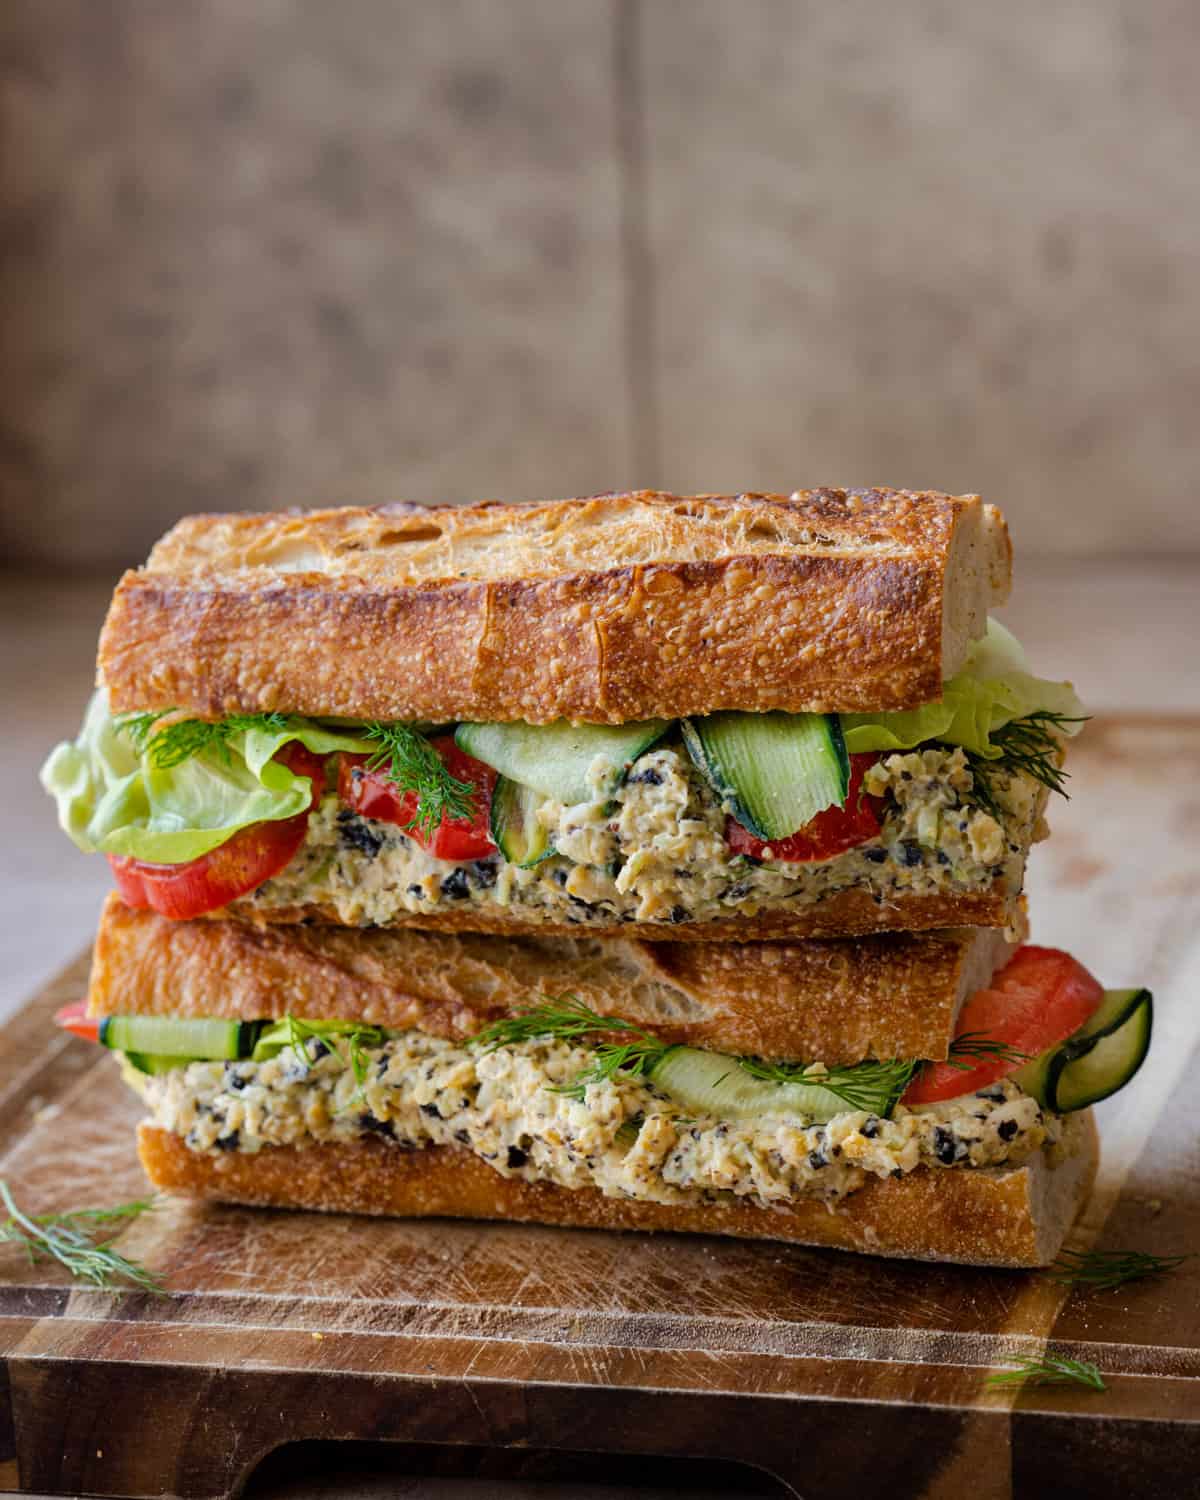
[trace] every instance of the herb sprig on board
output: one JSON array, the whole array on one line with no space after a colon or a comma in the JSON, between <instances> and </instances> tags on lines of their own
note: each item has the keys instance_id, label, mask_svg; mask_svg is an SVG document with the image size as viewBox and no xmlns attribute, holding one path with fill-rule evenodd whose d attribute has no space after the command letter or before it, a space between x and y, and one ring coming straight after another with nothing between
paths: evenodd
<instances>
[{"instance_id":1,"label":"herb sprig on board","mask_svg":"<svg viewBox=\"0 0 1200 1500\"><path fill-rule=\"evenodd\" d=\"M128 1224L156 1207L154 1199L135 1200L112 1208L83 1210L38 1216L26 1215L15 1202L7 1183L0 1179L0 1198L9 1217L0 1227L0 1242L18 1243L25 1248L31 1265L48 1258L59 1262L75 1277L103 1290L116 1290L119 1283L159 1296L169 1295L156 1274L112 1248L112 1243Z\"/></svg>"},{"instance_id":2,"label":"herb sprig on board","mask_svg":"<svg viewBox=\"0 0 1200 1500\"><path fill-rule=\"evenodd\" d=\"M1105 1391L1107 1387L1097 1366L1093 1363L1080 1361L1058 1354L1047 1348L1041 1356L1014 1356L1016 1368L999 1372L989 1377L986 1383L989 1388L999 1389L1028 1385L1079 1385L1095 1391Z\"/></svg>"},{"instance_id":3,"label":"herb sprig on board","mask_svg":"<svg viewBox=\"0 0 1200 1500\"><path fill-rule=\"evenodd\" d=\"M1194 1257L1188 1254L1160 1256L1138 1251L1094 1250L1086 1252L1063 1250L1047 1273L1048 1278L1063 1285L1098 1291L1110 1290L1137 1281L1169 1273Z\"/></svg>"},{"instance_id":4,"label":"herb sprig on board","mask_svg":"<svg viewBox=\"0 0 1200 1500\"><path fill-rule=\"evenodd\" d=\"M1087 723L1087 716L1070 716L1048 710L1039 710L1012 721L991 733L989 742L1003 753L997 758L988 759L971 751L964 751L972 773L975 802L1002 823L1006 817L995 779L997 774L1025 774L1055 793L1068 797L1065 785L1069 774L1061 764L1062 740L1069 726Z\"/></svg>"}]
</instances>

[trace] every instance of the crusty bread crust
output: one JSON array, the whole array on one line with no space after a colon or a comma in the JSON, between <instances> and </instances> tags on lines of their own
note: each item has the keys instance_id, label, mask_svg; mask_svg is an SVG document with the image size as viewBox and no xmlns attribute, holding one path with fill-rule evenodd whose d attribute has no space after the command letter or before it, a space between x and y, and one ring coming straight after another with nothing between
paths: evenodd
<instances>
[{"instance_id":1,"label":"crusty bread crust","mask_svg":"<svg viewBox=\"0 0 1200 1500\"><path fill-rule=\"evenodd\" d=\"M998 1266L1032 1267L1052 1262L1094 1179L1098 1147L1090 1112L1078 1122L1076 1151L1052 1168L1042 1154L1020 1168L938 1170L923 1167L899 1179L873 1179L831 1211L818 1201L802 1200L787 1209L766 1209L744 1203L672 1206L609 1198L594 1189L577 1190L501 1176L475 1155L448 1146L407 1151L372 1139L356 1144L293 1148L267 1147L255 1154L193 1154L179 1137L144 1122L138 1129L139 1155L156 1189L220 1201L262 1206L402 1216L495 1219L618 1230L669 1230L772 1239L899 1257Z\"/></svg>"},{"instance_id":2,"label":"crusty bread crust","mask_svg":"<svg viewBox=\"0 0 1200 1500\"><path fill-rule=\"evenodd\" d=\"M1007 892L996 883L989 889L975 893L897 894L893 899L879 902L867 890L851 889L834 893L813 904L765 912L753 917L737 915L702 922L664 923L641 922L634 925L639 939L648 942L741 942L788 938L852 937L876 933L925 931L963 927L1016 928L1022 920L1020 894ZM391 928L449 932L475 932L506 936L575 936L628 937L632 924L597 925L543 920L519 907L465 903L459 907L447 905L432 911L399 915L386 925ZM231 917L254 924L341 923L334 907L314 903L273 908L245 898L212 915L217 918Z\"/></svg>"},{"instance_id":3,"label":"crusty bread crust","mask_svg":"<svg viewBox=\"0 0 1200 1500\"><path fill-rule=\"evenodd\" d=\"M666 1041L767 1058L819 1058L831 1064L854 1063L867 1056L945 1058L962 999L986 983L1012 952L995 929L887 935L854 940L697 945L583 937L510 939L401 930L249 926L238 922L173 921L149 911L130 910L114 893L107 901L97 934L89 992L92 1015L138 1014L273 1019L289 1013L307 1018L357 1020L394 1029L415 1028L455 1040L474 1034L489 1022L550 998L573 995L593 1009L651 1029Z\"/></svg>"},{"instance_id":4,"label":"crusty bread crust","mask_svg":"<svg viewBox=\"0 0 1200 1500\"><path fill-rule=\"evenodd\" d=\"M158 543L145 567L120 580L100 641L99 674L114 711L174 707L205 716L274 710L369 719L619 722L720 710L871 711L907 708L934 699L984 625L987 608L1007 595L1011 553L1002 517L975 497L872 489L806 491L792 495L676 496L647 491L541 504L425 508L410 506L187 518Z\"/></svg>"}]
</instances>

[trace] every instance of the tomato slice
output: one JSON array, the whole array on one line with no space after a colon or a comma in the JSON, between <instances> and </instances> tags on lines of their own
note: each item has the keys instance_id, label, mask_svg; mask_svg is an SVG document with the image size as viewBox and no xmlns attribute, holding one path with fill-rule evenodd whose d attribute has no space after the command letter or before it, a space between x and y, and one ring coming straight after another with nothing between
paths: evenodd
<instances>
[{"instance_id":1,"label":"tomato slice","mask_svg":"<svg viewBox=\"0 0 1200 1500\"><path fill-rule=\"evenodd\" d=\"M90 1042L98 1043L101 1018L89 1016L87 1012L87 1000L81 1000L61 1008L55 1013L54 1020L57 1025Z\"/></svg>"},{"instance_id":2,"label":"tomato slice","mask_svg":"<svg viewBox=\"0 0 1200 1500\"><path fill-rule=\"evenodd\" d=\"M360 816L396 825L434 857L450 861L469 861L490 855L497 848L490 834L490 803L497 777L495 770L460 750L450 734L430 740L452 777L474 785L472 817L442 820L429 837L413 822L419 801L415 792L401 790L388 776L386 768L366 770L370 756L342 754L338 785L340 801Z\"/></svg>"},{"instance_id":3,"label":"tomato slice","mask_svg":"<svg viewBox=\"0 0 1200 1500\"><path fill-rule=\"evenodd\" d=\"M905 1104L934 1102L975 1092L1019 1069L1026 1061L1065 1040L1085 1024L1099 1007L1104 991L1100 984L1084 966L1064 951L1028 945L1021 947L988 988L975 993L966 1001L958 1018L956 1037L970 1036L1001 1042L1025 1055L1020 1059L984 1058L967 1070L944 1061L926 1065L902 1098Z\"/></svg>"},{"instance_id":4,"label":"tomato slice","mask_svg":"<svg viewBox=\"0 0 1200 1500\"><path fill-rule=\"evenodd\" d=\"M850 776L846 804L842 807L831 807L818 814L802 829L787 838L769 841L758 840L732 817L726 819L725 840L733 852L761 860L768 848L772 860L787 862L813 862L830 858L877 836L880 830L884 799L866 794L861 788L865 771L880 758L872 753L850 755Z\"/></svg>"},{"instance_id":5,"label":"tomato slice","mask_svg":"<svg viewBox=\"0 0 1200 1500\"><path fill-rule=\"evenodd\" d=\"M108 856L117 889L126 904L136 908L150 908L169 918L180 919L195 917L220 908L251 891L286 867L304 843L310 810L319 800L324 787L324 757L314 755L297 742L290 742L276 756L298 774L309 775L313 787L309 808L289 819L259 822L239 831L217 848L194 860L176 865L155 863L128 857Z\"/></svg>"}]
</instances>

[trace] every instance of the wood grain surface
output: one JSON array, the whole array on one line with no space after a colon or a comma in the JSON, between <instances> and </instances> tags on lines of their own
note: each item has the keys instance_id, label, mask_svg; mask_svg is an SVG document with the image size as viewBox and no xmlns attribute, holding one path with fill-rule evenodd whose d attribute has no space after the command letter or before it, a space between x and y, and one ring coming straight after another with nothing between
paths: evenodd
<instances>
[{"instance_id":1,"label":"wood grain surface","mask_svg":"<svg viewBox=\"0 0 1200 1500\"><path fill-rule=\"evenodd\" d=\"M0 1452L12 1485L48 1494L229 1496L268 1452L295 1439L361 1439L684 1455L750 1462L802 1495L981 1500L1018 1494L1103 1497L1200 1494L1200 1272L1194 1262L1170 1278L1104 1294L1069 1294L1044 1276L887 1262L779 1246L442 1222L424 1224L262 1213L170 1202L123 1234L119 1248L163 1272L171 1300L77 1290L56 1269L29 1268L14 1250L0 1258L0 1345L8 1398L0 1404ZM1200 1043L1200 878L1189 829L1200 827L1200 721L1131 719L1089 728L1072 759L1075 796L1036 861L1031 892L1035 937L1075 948L1110 985L1147 981L1157 994L1156 1036L1148 1064L1130 1087L1100 1109L1104 1154L1099 1185L1072 1242L1174 1253L1200 1248L1199 1135L1187 1105ZM33 1210L113 1203L144 1190L132 1146L138 1106L121 1087L111 1060L50 1028L49 1014L82 984L80 961L9 1023L0 1050L0 1173ZM1108 1391L1053 1388L1003 1395L985 1389L988 1371L1010 1354L1039 1352L1046 1342L1101 1366Z\"/></svg>"}]
</instances>

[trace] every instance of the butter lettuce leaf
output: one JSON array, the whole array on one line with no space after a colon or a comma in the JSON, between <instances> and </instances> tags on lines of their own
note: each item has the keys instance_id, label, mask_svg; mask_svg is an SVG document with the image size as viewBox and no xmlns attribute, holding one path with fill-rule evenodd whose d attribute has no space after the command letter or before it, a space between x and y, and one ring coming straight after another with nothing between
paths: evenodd
<instances>
[{"instance_id":1,"label":"butter lettuce leaf","mask_svg":"<svg viewBox=\"0 0 1200 1500\"><path fill-rule=\"evenodd\" d=\"M942 699L916 709L879 714L840 715L847 748L851 753L907 750L932 739L956 745L987 759L998 759L1004 752L990 742L990 735L1011 721L1038 712L1047 712L1080 721L1086 713L1071 684L1038 678L1029 673L1025 654L1017 639L998 622L989 620L985 637L975 643L962 670L944 684ZM1071 737L1082 727L1079 722L1060 725L1063 734Z\"/></svg>"},{"instance_id":2,"label":"butter lettuce leaf","mask_svg":"<svg viewBox=\"0 0 1200 1500\"><path fill-rule=\"evenodd\" d=\"M56 746L41 769L41 783L56 801L60 825L82 851L133 857L155 863L180 864L210 852L249 824L292 818L309 806L311 787L307 779L271 758L289 741L298 741L315 754L368 751L374 744L362 733L329 730L304 719L289 720L283 729L247 728L169 768L156 765L150 751L139 751L128 730L110 714L104 694L96 693L91 700L78 739Z\"/></svg>"}]
</instances>

